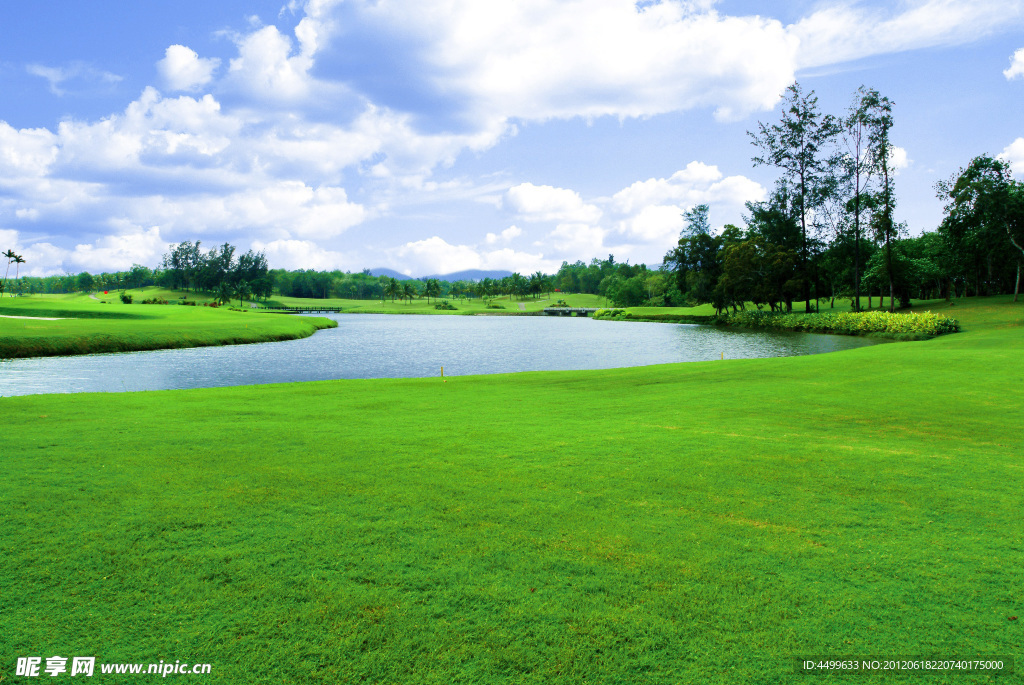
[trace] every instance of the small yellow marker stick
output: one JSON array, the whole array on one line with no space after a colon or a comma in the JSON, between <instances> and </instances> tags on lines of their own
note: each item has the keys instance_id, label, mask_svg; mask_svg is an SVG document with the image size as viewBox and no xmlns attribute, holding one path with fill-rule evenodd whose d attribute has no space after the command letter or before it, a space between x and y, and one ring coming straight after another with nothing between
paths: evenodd
<instances>
[{"instance_id":1,"label":"small yellow marker stick","mask_svg":"<svg viewBox=\"0 0 1024 685\"><path fill-rule=\"evenodd\" d=\"M721 360L724 360L724 350L721 355Z\"/></svg>"}]
</instances>

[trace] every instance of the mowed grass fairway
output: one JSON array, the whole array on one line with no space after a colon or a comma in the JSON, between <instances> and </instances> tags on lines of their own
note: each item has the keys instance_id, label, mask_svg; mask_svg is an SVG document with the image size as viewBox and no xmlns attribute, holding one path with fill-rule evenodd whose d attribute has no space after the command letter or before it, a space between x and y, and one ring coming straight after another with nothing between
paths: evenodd
<instances>
[{"instance_id":1,"label":"mowed grass fairway","mask_svg":"<svg viewBox=\"0 0 1024 685\"><path fill-rule=\"evenodd\" d=\"M606 298L591 294L550 293L527 297L511 299L507 296L496 296L488 300L475 297L467 299L450 297L446 298L419 298L411 300L347 299L339 298L317 299L276 296L267 301L269 306L286 306L313 307L317 306L340 307L347 313L472 315L477 314L499 315L506 314L537 313L561 300L574 307L595 308L609 306ZM457 309L453 310L437 310L435 305L445 300ZM488 308L489 303L501 308Z\"/></svg>"},{"instance_id":2,"label":"mowed grass fairway","mask_svg":"<svg viewBox=\"0 0 1024 685\"><path fill-rule=\"evenodd\" d=\"M307 337L319 329L338 325L333 320L310 317L299 317L196 306L147 305L94 301L83 295L0 299L0 358L63 355L176 348L275 341Z\"/></svg>"},{"instance_id":3,"label":"mowed grass fairway","mask_svg":"<svg viewBox=\"0 0 1024 685\"><path fill-rule=\"evenodd\" d=\"M340 381L239 388L0 399L4 475L0 483L0 664L11 681L18 656L96 656L98 661L212 663L212 675L171 677L205 683L791 683L794 655L904 657L1015 656L1017 674L993 680L1018 683L1024 664L1024 308L1003 298L955 306L966 332L923 342L896 343L813 357L695 363L629 369L407 380ZM875 674L870 682L988 682L993 676ZM847 682L851 678L824 676L814 682Z\"/></svg>"}]
</instances>

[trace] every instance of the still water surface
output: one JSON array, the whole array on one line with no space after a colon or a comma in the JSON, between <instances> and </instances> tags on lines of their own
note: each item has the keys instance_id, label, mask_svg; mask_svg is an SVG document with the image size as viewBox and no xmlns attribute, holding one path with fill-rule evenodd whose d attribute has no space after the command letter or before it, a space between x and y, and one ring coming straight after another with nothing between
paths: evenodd
<instances>
[{"instance_id":1,"label":"still water surface","mask_svg":"<svg viewBox=\"0 0 1024 685\"><path fill-rule=\"evenodd\" d=\"M306 339L274 343L113 354L11 360L0 362L0 396L46 393L101 392L194 388L350 378L437 377L442 365L446 376L544 370L583 370L720 359L723 352L727 359L815 354L871 345L874 341L858 337L740 331L684 324L594 321L588 318L383 315L342 315L326 315L339 321L339 328L320 331Z\"/></svg>"}]
</instances>

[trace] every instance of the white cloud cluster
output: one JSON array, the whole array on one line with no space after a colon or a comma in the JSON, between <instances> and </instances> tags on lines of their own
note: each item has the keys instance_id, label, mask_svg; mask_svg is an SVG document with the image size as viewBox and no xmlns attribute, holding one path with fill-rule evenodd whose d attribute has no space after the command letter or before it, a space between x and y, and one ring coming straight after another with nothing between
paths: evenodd
<instances>
[{"instance_id":1,"label":"white cloud cluster","mask_svg":"<svg viewBox=\"0 0 1024 685\"><path fill-rule=\"evenodd\" d=\"M618 224L618 231L629 237L666 248L678 236L681 226L680 214L698 204L708 204L730 216L737 216L747 201L760 201L766 198L766 191L760 184L743 176L725 177L717 167L694 161L668 178L651 179L633 184L612 196L611 204L617 213L625 216Z\"/></svg>"},{"instance_id":2,"label":"white cloud cluster","mask_svg":"<svg viewBox=\"0 0 1024 685\"><path fill-rule=\"evenodd\" d=\"M911 165L913 161L909 158L907 150L899 146L893 146L889 151L889 162L890 166L897 174Z\"/></svg>"},{"instance_id":3,"label":"white cloud cluster","mask_svg":"<svg viewBox=\"0 0 1024 685\"><path fill-rule=\"evenodd\" d=\"M527 273L539 270L551 273L557 270L560 262L544 258L543 254L535 254L517 251L507 248L484 250L476 246L461 244L451 244L436 235L427 239L409 242L387 252L393 266L408 274L449 273L468 269L501 270L517 271Z\"/></svg>"},{"instance_id":4,"label":"white cloud cluster","mask_svg":"<svg viewBox=\"0 0 1024 685\"><path fill-rule=\"evenodd\" d=\"M168 47L165 53L165 57L157 63L157 68L168 88L172 90L185 91L193 91L205 86L213 80L213 73L220 64L220 60L215 58L200 58L196 52L185 46L176 44Z\"/></svg>"},{"instance_id":5,"label":"white cloud cluster","mask_svg":"<svg viewBox=\"0 0 1024 685\"><path fill-rule=\"evenodd\" d=\"M669 0L639 6L632 0L543 0L497 4L463 0L438 1L396 0L385 3L358 0L343 7L367 28L392 35L396 41L417 45L422 76L440 92L460 94L479 122L501 117L540 120L559 117L643 116L696 107L712 107L723 117L732 118L771 107L792 78L797 42L778 21L757 17L729 17L709 11L710 3L686 3Z\"/></svg>"},{"instance_id":6,"label":"white cloud cluster","mask_svg":"<svg viewBox=\"0 0 1024 685\"><path fill-rule=\"evenodd\" d=\"M547 221L594 222L601 219L602 211L594 205L584 203L577 192L547 185L537 186L531 183L523 183L509 189L506 194L505 205L517 213L526 221Z\"/></svg>"},{"instance_id":7,"label":"white cloud cluster","mask_svg":"<svg viewBox=\"0 0 1024 685\"><path fill-rule=\"evenodd\" d=\"M1021 22L1024 18L1024 4L1019 0L974 0L968 3L955 0L906 0L899 3L885 3L874 6L856 3L841 3L823 7L790 27L788 32L800 41L796 67L805 68L836 64L870 56L943 45L953 45L966 43Z\"/></svg>"},{"instance_id":8,"label":"white cloud cluster","mask_svg":"<svg viewBox=\"0 0 1024 685\"><path fill-rule=\"evenodd\" d=\"M169 245L161 237L158 228L142 229L125 221L112 221L109 228L115 232L98 238L92 243L77 243L71 248L64 248L45 241L26 242L17 230L0 230L0 243L24 257L26 262L20 274L26 276L46 276L64 272L77 273L84 270L94 273L129 269L133 264L156 264Z\"/></svg>"},{"instance_id":9,"label":"white cloud cluster","mask_svg":"<svg viewBox=\"0 0 1024 685\"><path fill-rule=\"evenodd\" d=\"M490 245L502 242L508 243L522 235L523 230L514 225L504 230L499 234L487 233L485 237L485 242Z\"/></svg>"},{"instance_id":10,"label":"white cloud cluster","mask_svg":"<svg viewBox=\"0 0 1024 685\"><path fill-rule=\"evenodd\" d=\"M1011 58L1011 65L1007 69L1003 71L1004 76L1009 80L1019 77L1024 78L1024 48L1017 49Z\"/></svg>"},{"instance_id":11,"label":"white cloud cluster","mask_svg":"<svg viewBox=\"0 0 1024 685\"><path fill-rule=\"evenodd\" d=\"M1001 160L1009 163L1012 171L1017 177L1024 177L1024 136L1016 139L1001 152L997 157Z\"/></svg>"},{"instance_id":12,"label":"white cloud cluster","mask_svg":"<svg viewBox=\"0 0 1024 685\"><path fill-rule=\"evenodd\" d=\"M694 161L667 178L654 178L634 183L609 197L585 200L575 190L521 182L504 193L501 205L519 220L547 226L543 239L534 240L534 245L545 249L544 257L555 260L602 257L613 251L619 257L657 263L676 240L682 227L681 213L698 204L711 204L713 216L737 222L746 202L764 200L767 192L760 184L743 176L725 176L717 167ZM495 234L487 234L487 244L494 244L499 240Z\"/></svg>"},{"instance_id":13,"label":"white cloud cluster","mask_svg":"<svg viewBox=\"0 0 1024 685\"><path fill-rule=\"evenodd\" d=\"M329 270L349 265L351 261L350 257L343 253L325 249L315 242L308 240L283 239L266 242L255 240L252 245L253 250L264 252L268 262L275 268Z\"/></svg>"}]
</instances>

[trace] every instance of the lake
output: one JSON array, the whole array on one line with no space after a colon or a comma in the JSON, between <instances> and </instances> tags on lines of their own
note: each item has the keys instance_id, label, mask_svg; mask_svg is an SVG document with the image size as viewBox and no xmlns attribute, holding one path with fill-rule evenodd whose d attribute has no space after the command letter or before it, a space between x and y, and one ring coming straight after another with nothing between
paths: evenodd
<instances>
[{"instance_id":1,"label":"lake","mask_svg":"<svg viewBox=\"0 0 1024 685\"><path fill-rule=\"evenodd\" d=\"M584 370L720 359L723 353L726 359L789 356L824 353L876 344L876 340L858 337L747 331L683 324L599 321L581 317L530 317L333 314L340 326L318 332L309 338L284 342L112 354L7 360L0 362L0 396L48 393L111 392L227 386L351 378L439 377L442 365L446 376L544 370Z\"/></svg>"}]
</instances>

